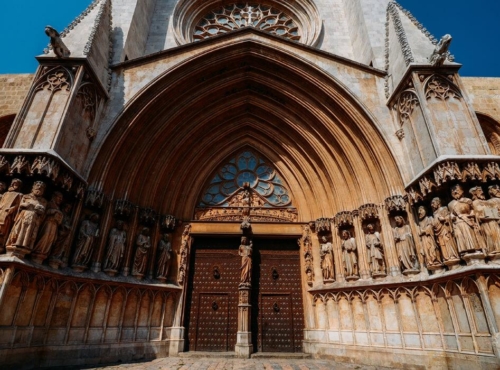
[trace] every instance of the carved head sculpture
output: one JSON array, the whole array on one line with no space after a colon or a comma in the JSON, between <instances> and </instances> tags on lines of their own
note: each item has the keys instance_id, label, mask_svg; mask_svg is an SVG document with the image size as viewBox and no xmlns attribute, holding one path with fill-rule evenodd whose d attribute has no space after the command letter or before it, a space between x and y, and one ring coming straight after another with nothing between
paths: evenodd
<instances>
[{"instance_id":1,"label":"carved head sculpture","mask_svg":"<svg viewBox=\"0 0 500 370\"><path fill-rule=\"evenodd\" d=\"M0 194L6 193L5 192L7 189L7 184L4 182L0 182Z\"/></svg>"},{"instance_id":2,"label":"carved head sculpture","mask_svg":"<svg viewBox=\"0 0 500 370\"><path fill-rule=\"evenodd\" d=\"M72 208L72 204L70 203L65 203L62 208L62 211L66 214L70 214Z\"/></svg>"},{"instance_id":3,"label":"carved head sculpture","mask_svg":"<svg viewBox=\"0 0 500 370\"><path fill-rule=\"evenodd\" d=\"M433 210L434 211L439 210L437 209L441 208L441 199L438 197L434 197L431 202L431 206Z\"/></svg>"},{"instance_id":4,"label":"carved head sculpture","mask_svg":"<svg viewBox=\"0 0 500 370\"><path fill-rule=\"evenodd\" d=\"M479 199L484 200L485 198L485 196L481 187L479 186L478 186L471 188L469 191L472 196L472 197L474 200Z\"/></svg>"},{"instance_id":5,"label":"carved head sculpture","mask_svg":"<svg viewBox=\"0 0 500 370\"><path fill-rule=\"evenodd\" d=\"M59 37L60 35L54 28L50 26L46 26L45 28L45 32L47 36L52 38Z\"/></svg>"},{"instance_id":6,"label":"carved head sculpture","mask_svg":"<svg viewBox=\"0 0 500 370\"><path fill-rule=\"evenodd\" d=\"M328 241L327 237L326 236L322 236L321 241L326 244Z\"/></svg>"},{"instance_id":7,"label":"carved head sculpture","mask_svg":"<svg viewBox=\"0 0 500 370\"><path fill-rule=\"evenodd\" d=\"M375 231L374 225L372 224L368 224L367 226L367 230L369 234L373 234Z\"/></svg>"},{"instance_id":8,"label":"carved head sculpture","mask_svg":"<svg viewBox=\"0 0 500 370\"><path fill-rule=\"evenodd\" d=\"M420 206L418 209L418 216L420 220L424 219L426 217L427 211L425 207L424 206Z\"/></svg>"},{"instance_id":9,"label":"carved head sculpture","mask_svg":"<svg viewBox=\"0 0 500 370\"><path fill-rule=\"evenodd\" d=\"M120 231L122 231L124 228L124 222L122 220L118 220L116 223L116 228Z\"/></svg>"},{"instance_id":10,"label":"carved head sculpture","mask_svg":"<svg viewBox=\"0 0 500 370\"><path fill-rule=\"evenodd\" d=\"M342 235L342 239L344 240L348 240L351 236L349 231L347 230L343 230L341 234Z\"/></svg>"},{"instance_id":11,"label":"carved head sculpture","mask_svg":"<svg viewBox=\"0 0 500 370\"><path fill-rule=\"evenodd\" d=\"M243 236L241 238L241 245L247 245L247 237Z\"/></svg>"},{"instance_id":12,"label":"carved head sculpture","mask_svg":"<svg viewBox=\"0 0 500 370\"><path fill-rule=\"evenodd\" d=\"M33 194L38 197L43 196L46 186L46 184L45 183L41 181L38 181L33 184L32 191Z\"/></svg>"},{"instance_id":13,"label":"carved head sculpture","mask_svg":"<svg viewBox=\"0 0 500 370\"><path fill-rule=\"evenodd\" d=\"M100 217L99 214L96 213L92 213L89 218L92 223L96 223L98 222Z\"/></svg>"},{"instance_id":14,"label":"carved head sculpture","mask_svg":"<svg viewBox=\"0 0 500 370\"><path fill-rule=\"evenodd\" d=\"M8 190L11 191L17 191L21 189L22 185L22 181L19 179L13 179L11 182L10 186Z\"/></svg>"},{"instance_id":15,"label":"carved head sculpture","mask_svg":"<svg viewBox=\"0 0 500 370\"><path fill-rule=\"evenodd\" d=\"M488 194L493 198L500 198L500 186L495 184L488 187Z\"/></svg>"},{"instance_id":16,"label":"carved head sculpture","mask_svg":"<svg viewBox=\"0 0 500 370\"><path fill-rule=\"evenodd\" d=\"M149 236L150 230L149 228L145 227L143 229L142 227L141 234L145 236Z\"/></svg>"},{"instance_id":17,"label":"carved head sculpture","mask_svg":"<svg viewBox=\"0 0 500 370\"><path fill-rule=\"evenodd\" d=\"M401 227L405 225L405 222L403 217L398 215L397 217L396 215L394 219L397 227Z\"/></svg>"},{"instance_id":18,"label":"carved head sculpture","mask_svg":"<svg viewBox=\"0 0 500 370\"><path fill-rule=\"evenodd\" d=\"M463 197L464 191L461 185L457 184L451 188L451 193L453 198L457 200Z\"/></svg>"},{"instance_id":19,"label":"carved head sculpture","mask_svg":"<svg viewBox=\"0 0 500 370\"><path fill-rule=\"evenodd\" d=\"M168 243L170 240L170 235L168 233L164 233L166 234L163 234L162 239L166 242Z\"/></svg>"},{"instance_id":20,"label":"carved head sculpture","mask_svg":"<svg viewBox=\"0 0 500 370\"><path fill-rule=\"evenodd\" d=\"M61 192L55 191L52 196L52 200L56 205L60 205L63 201L63 194Z\"/></svg>"}]
</instances>

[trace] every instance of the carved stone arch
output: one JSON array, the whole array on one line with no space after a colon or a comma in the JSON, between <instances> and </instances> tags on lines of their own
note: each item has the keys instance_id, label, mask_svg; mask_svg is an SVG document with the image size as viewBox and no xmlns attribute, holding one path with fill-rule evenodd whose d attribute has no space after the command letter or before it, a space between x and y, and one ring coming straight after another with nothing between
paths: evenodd
<instances>
[{"instance_id":1,"label":"carved stone arch","mask_svg":"<svg viewBox=\"0 0 500 370\"><path fill-rule=\"evenodd\" d=\"M0 316L0 326L10 326L15 324L15 322L19 308L22 303L27 289L29 285L30 280L29 276L26 272L22 271L18 271L14 276L11 281L7 288L7 292L5 293L5 297L2 303L2 313Z\"/></svg>"},{"instance_id":2,"label":"carved stone arch","mask_svg":"<svg viewBox=\"0 0 500 370\"><path fill-rule=\"evenodd\" d=\"M100 183L105 194L113 192L118 197L129 194L131 202L157 204L159 213L173 214L180 219L189 220L206 180L216 166L231 153L245 146L254 147L274 164L288 184L301 212L299 222L318 218L326 214L333 214L339 209L353 209L369 200L379 202L394 189L403 189L402 179L394 158L375 119L357 98L341 83L315 66L306 63L292 54L286 54L250 29L232 37L260 36L263 41L257 43L249 38L228 46L219 40L231 38L229 34L210 42L210 51L173 67L137 92L124 109L110 125L107 136L95 140L91 152L95 159L90 172L89 183ZM148 121L148 129L144 130L144 121Z\"/></svg>"},{"instance_id":3,"label":"carved stone arch","mask_svg":"<svg viewBox=\"0 0 500 370\"><path fill-rule=\"evenodd\" d=\"M500 123L492 117L486 114L480 112L476 112L476 115L479 121L479 123L482 129L487 142L492 154L496 155L500 155Z\"/></svg>"},{"instance_id":4,"label":"carved stone arch","mask_svg":"<svg viewBox=\"0 0 500 370\"><path fill-rule=\"evenodd\" d=\"M94 303L90 317L89 326L91 329L89 334L89 338L91 342L96 342L100 340L102 334L102 330L106 322L107 314L110 308L111 300L113 292L112 288L108 285L102 285L96 290Z\"/></svg>"},{"instance_id":5,"label":"carved stone arch","mask_svg":"<svg viewBox=\"0 0 500 370\"><path fill-rule=\"evenodd\" d=\"M325 294L325 302L327 302L331 300L335 302L337 301L337 295L331 292L329 292Z\"/></svg>"},{"instance_id":6,"label":"carved stone arch","mask_svg":"<svg viewBox=\"0 0 500 370\"><path fill-rule=\"evenodd\" d=\"M430 99L432 97L442 100L446 100L450 98L454 98L461 99L462 95L459 88L449 79L441 75L435 74L430 76L424 81L423 85L426 99Z\"/></svg>"},{"instance_id":7,"label":"carved stone arch","mask_svg":"<svg viewBox=\"0 0 500 370\"><path fill-rule=\"evenodd\" d=\"M78 327L82 328L87 326L88 320L93 310L94 302L96 295L96 291L95 286L91 283L86 283L79 286L78 293L76 298L76 303L74 312L71 319L71 327Z\"/></svg>"},{"instance_id":8,"label":"carved stone arch","mask_svg":"<svg viewBox=\"0 0 500 370\"><path fill-rule=\"evenodd\" d=\"M54 92L64 89L68 91L70 90L74 83L74 76L72 72L67 68L63 66L56 66L54 67L45 67L40 76L34 83L34 91L38 91L47 88L51 91Z\"/></svg>"},{"instance_id":9,"label":"carved stone arch","mask_svg":"<svg viewBox=\"0 0 500 370\"><path fill-rule=\"evenodd\" d=\"M117 328L121 325L123 313L128 296L128 291L124 287L118 286L113 291L110 304L108 316L106 319L106 323L107 327ZM116 340L119 334L118 329L114 329L113 333Z\"/></svg>"},{"instance_id":10,"label":"carved stone arch","mask_svg":"<svg viewBox=\"0 0 500 370\"><path fill-rule=\"evenodd\" d=\"M66 328L72 317L74 306L76 302L78 291L78 285L73 281L64 281L59 286L57 290L57 296L50 320L50 326L54 328Z\"/></svg>"}]
</instances>

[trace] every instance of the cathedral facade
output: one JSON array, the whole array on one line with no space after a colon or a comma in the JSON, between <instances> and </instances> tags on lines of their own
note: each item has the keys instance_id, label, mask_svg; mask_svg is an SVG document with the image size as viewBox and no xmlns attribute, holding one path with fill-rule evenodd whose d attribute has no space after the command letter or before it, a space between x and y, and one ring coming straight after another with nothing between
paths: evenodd
<instances>
[{"instance_id":1,"label":"cathedral facade","mask_svg":"<svg viewBox=\"0 0 500 370\"><path fill-rule=\"evenodd\" d=\"M259 352L307 353L317 358L399 368L419 365L428 368L498 368L500 360L500 79L462 78L450 49L451 35L436 39L403 7L393 0L272 0L245 2L214 0L96 0L64 30L46 29L49 45L37 58L40 65L34 75L0 76L0 194L0 365L17 367L80 365L174 356L187 351L232 352L243 359Z\"/></svg>"}]
</instances>

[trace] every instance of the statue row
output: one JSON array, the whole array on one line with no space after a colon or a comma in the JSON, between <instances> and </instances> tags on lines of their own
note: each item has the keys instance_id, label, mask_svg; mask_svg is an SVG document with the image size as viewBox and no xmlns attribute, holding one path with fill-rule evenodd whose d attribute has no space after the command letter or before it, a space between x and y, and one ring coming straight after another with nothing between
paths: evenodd
<instances>
[{"instance_id":1,"label":"statue row","mask_svg":"<svg viewBox=\"0 0 500 370\"><path fill-rule=\"evenodd\" d=\"M61 262L69 241L71 226L71 204L67 203L63 205L63 194L57 191L53 193L50 201L45 200L43 196L46 189L46 183L39 181L35 182L29 194L21 194L22 181L14 178L7 190L6 183L0 182L0 250L20 258L30 254L33 261L40 264L49 257L54 263Z\"/></svg>"},{"instance_id":2,"label":"statue row","mask_svg":"<svg viewBox=\"0 0 500 370\"><path fill-rule=\"evenodd\" d=\"M432 215L428 215L426 207L422 205L418 209L418 224L416 228L422 247L422 258L428 270L436 270L447 266L451 267L459 264L462 256L472 254L495 258L500 257L500 186L494 184L487 189L491 199L486 200L485 196L481 187L473 187L469 191L473 199L464 197L464 191L461 185L457 184L451 190L453 199L447 206L443 206L440 198L436 197L431 201ZM405 274L417 274L421 269L418 256L417 248L411 227L407 223L402 215L395 215L393 219L392 237L394 241L401 271ZM367 249L367 256L371 277L383 277L387 274L384 248L381 235L373 223L368 223L365 228L365 245ZM350 281L359 279L358 250L356 241L349 230L341 230L341 259L343 272L346 280ZM322 236L320 244L321 267L323 274L323 282L328 283L334 282L335 270L333 254L333 246L326 236Z\"/></svg>"},{"instance_id":3,"label":"statue row","mask_svg":"<svg viewBox=\"0 0 500 370\"><path fill-rule=\"evenodd\" d=\"M96 239L99 235L99 215L93 212L90 217L82 222L77 235L75 251L72 260L72 268L76 271L80 272L87 269L94 253ZM123 265L126 250L127 240L127 233L125 229L125 223L119 219L108 235L106 251L102 263L102 268L104 272L111 276L117 275ZM135 240L135 250L132 267L132 275L139 279L143 278L147 271L148 263L152 254L152 245L149 227L143 227ZM170 236L171 235L164 233L158 243L155 273L155 278L163 282L167 280L170 265L172 258L172 250Z\"/></svg>"}]
</instances>

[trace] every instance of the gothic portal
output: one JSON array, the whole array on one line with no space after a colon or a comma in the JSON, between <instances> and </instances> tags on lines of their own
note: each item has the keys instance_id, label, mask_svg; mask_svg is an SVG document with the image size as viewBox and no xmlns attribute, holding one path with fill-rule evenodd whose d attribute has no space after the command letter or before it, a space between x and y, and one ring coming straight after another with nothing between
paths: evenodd
<instances>
[{"instance_id":1,"label":"gothic portal","mask_svg":"<svg viewBox=\"0 0 500 370\"><path fill-rule=\"evenodd\" d=\"M187 351L232 352L243 359L260 352L301 353L374 366L497 368L500 364L500 113L500 79L462 78L452 53L451 35L436 39L406 10L393 0L315 0L238 2L215 0L96 0L63 31L45 28L48 43L34 75L0 76L0 132L0 365L7 367L78 365L170 356Z\"/></svg>"}]
</instances>

